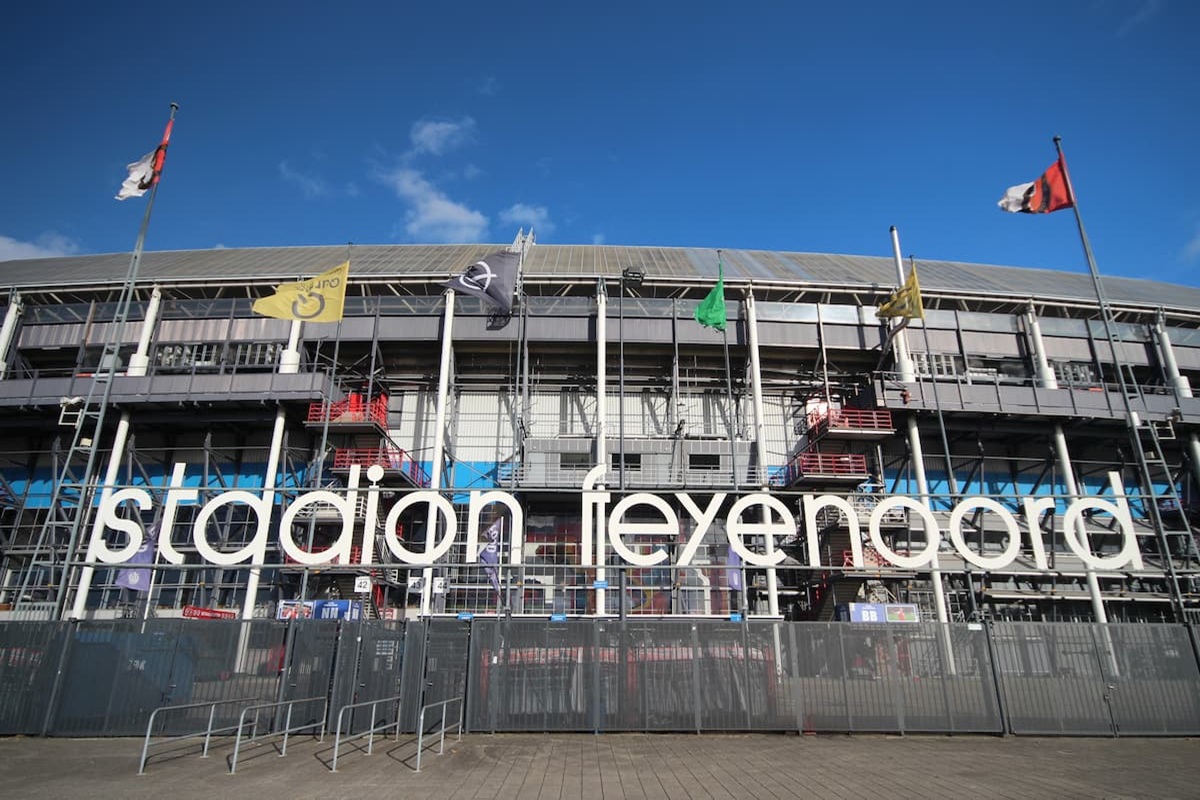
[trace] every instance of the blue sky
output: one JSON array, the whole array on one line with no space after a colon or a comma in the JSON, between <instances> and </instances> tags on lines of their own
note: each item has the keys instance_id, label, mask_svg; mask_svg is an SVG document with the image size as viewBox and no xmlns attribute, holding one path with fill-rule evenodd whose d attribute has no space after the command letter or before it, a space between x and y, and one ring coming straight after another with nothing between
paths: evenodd
<instances>
[{"instance_id":1,"label":"blue sky","mask_svg":"<svg viewBox=\"0 0 1200 800\"><path fill-rule=\"evenodd\" d=\"M1054 159L1052 135L1060 134L1101 272L1200 285L1199 4L1182 0L955 2L530 2L441 4L328 2L91 3L82 1L19 4L8 10L0 34L0 167L5 177L0 208L0 259L131 250L145 200L114 201L126 165L157 145L173 100L181 105L146 247L155 250L281 245L511 241L518 228L534 225L541 243L688 246L889 255L888 226L899 227L904 253L923 258L1085 271L1073 213L1006 215L995 206L1006 187L1035 179Z\"/></svg>"}]
</instances>

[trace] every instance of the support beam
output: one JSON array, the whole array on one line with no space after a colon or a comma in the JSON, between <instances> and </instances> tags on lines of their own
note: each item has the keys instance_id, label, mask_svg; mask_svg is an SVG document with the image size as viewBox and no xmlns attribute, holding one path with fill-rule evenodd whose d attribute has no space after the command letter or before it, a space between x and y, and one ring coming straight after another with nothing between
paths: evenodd
<instances>
[{"instance_id":1,"label":"support beam","mask_svg":"<svg viewBox=\"0 0 1200 800\"><path fill-rule=\"evenodd\" d=\"M10 296L3 323L0 327L0 380L6 376L9 352L16 333L17 325L24 308L20 293L14 291Z\"/></svg>"},{"instance_id":2,"label":"support beam","mask_svg":"<svg viewBox=\"0 0 1200 800\"><path fill-rule=\"evenodd\" d=\"M606 398L607 316L607 295L604 281L602 277L598 282L596 293L597 306L596 345L597 370L596 389L596 422L595 445L597 465L608 463L606 436L606 419L607 415ZM603 524L597 524L595 533L596 541L595 555L596 567L595 575L597 583L607 580L604 565L606 558L606 536ZM605 588L596 588L596 613L601 616L607 613ZM602 492L605 488L605 478L595 487Z\"/></svg>"},{"instance_id":3,"label":"support beam","mask_svg":"<svg viewBox=\"0 0 1200 800\"><path fill-rule=\"evenodd\" d=\"M750 351L752 392L755 423L755 440L759 487L764 492L769 491L769 485L767 467L766 432L756 311L752 289L747 291L745 297L749 351ZM778 593L777 572L774 566L766 569L768 604L768 614L773 617L780 616ZM773 555L775 550L774 536L764 535L765 551L768 556Z\"/></svg>"}]
</instances>

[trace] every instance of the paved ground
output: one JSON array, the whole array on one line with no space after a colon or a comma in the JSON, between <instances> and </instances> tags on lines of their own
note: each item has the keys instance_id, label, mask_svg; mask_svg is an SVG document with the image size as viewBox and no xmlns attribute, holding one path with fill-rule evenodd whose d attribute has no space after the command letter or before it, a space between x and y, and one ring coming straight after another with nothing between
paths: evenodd
<instances>
[{"instance_id":1,"label":"paved ground","mask_svg":"<svg viewBox=\"0 0 1200 800\"><path fill-rule=\"evenodd\" d=\"M882 798L1200 798L1200 740L836 735L802 735L476 734L448 743L444 756L427 750L419 773L413 771L415 743L411 736L378 742L373 755L342 749L336 774L328 770L333 742L293 738L283 759L271 743L242 751L236 775L227 774L232 744L223 740L208 759L199 759L199 747L189 742L158 746L144 776L136 776L141 740L0 738L0 791L8 798L153 798L157 800L228 797L264 798L521 798Z\"/></svg>"}]
</instances>

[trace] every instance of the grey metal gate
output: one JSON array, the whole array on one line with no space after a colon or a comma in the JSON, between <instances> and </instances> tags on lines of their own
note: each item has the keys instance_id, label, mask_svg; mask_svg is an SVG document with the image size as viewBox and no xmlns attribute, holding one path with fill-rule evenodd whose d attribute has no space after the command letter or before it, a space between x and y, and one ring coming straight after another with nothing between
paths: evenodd
<instances>
[{"instance_id":1,"label":"grey metal gate","mask_svg":"<svg viewBox=\"0 0 1200 800\"><path fill-rule=\"evenodd\" d=\"M42 733L49 722L48 713L56 702L54 697L60 672L65 666L64 659L73 629L71 625L64 623L30 622L0 622L0 734Z\"/></svg>"},{"instance_id":2,"label":"grey metal gate","mask_svg":"<svg viewBox=\"0 0 1200 800\"><path fill-rule=\"evenodd\" d=\"M1146 624L1108 624L1005 623L995 625L995 640L1011 730L1015 733L1060 734L1156 734L1189 735L1200 731L1200 676L1184 626Z\"/></svg>"},{"instance_id":3,"label":"grey metal gate","mask_svg":"<svg viewBox=\"0 0 1200 800\"><path fill-rule=\"evenodd\" d=\"M401 692L405 631L403 622L377 620L342 624L330 697L328 723L331 729L336 725L338 712L345 705L396 696ZM343 733L363 731L370 725L371 709L352 710L344 724ZM393 706L381 707L376 710L375 723L380 724L394 721L390 716Z\"/></svg>"}]
</instances>

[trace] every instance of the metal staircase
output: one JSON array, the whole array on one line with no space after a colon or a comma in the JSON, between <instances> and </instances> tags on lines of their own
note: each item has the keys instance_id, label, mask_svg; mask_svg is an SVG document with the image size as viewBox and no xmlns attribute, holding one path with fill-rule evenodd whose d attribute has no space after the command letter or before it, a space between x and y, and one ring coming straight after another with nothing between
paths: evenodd
<instances>
[{"instance_id":1,"label":"metal staircase","mask_svg":"<svg viewBox=\"0 0 1200 800\"><path fill-rule=\"evenodd\" d=\"M22 581L15 608L37 617L61 618L65 610L67 591L77 559L86 545L83 540L92 517L96 492L101 487L95 479L96 461L109 407L114 379L120 366L119 346L128 317L131 288L127 286L120 302L118 316L109 341L104 344L98 367L90 380L87 396L62 398L59 424L72 430L70 443L64 454L58 439L52 468L55 477L47 510Z\"/></svg>"}]
</instances>

